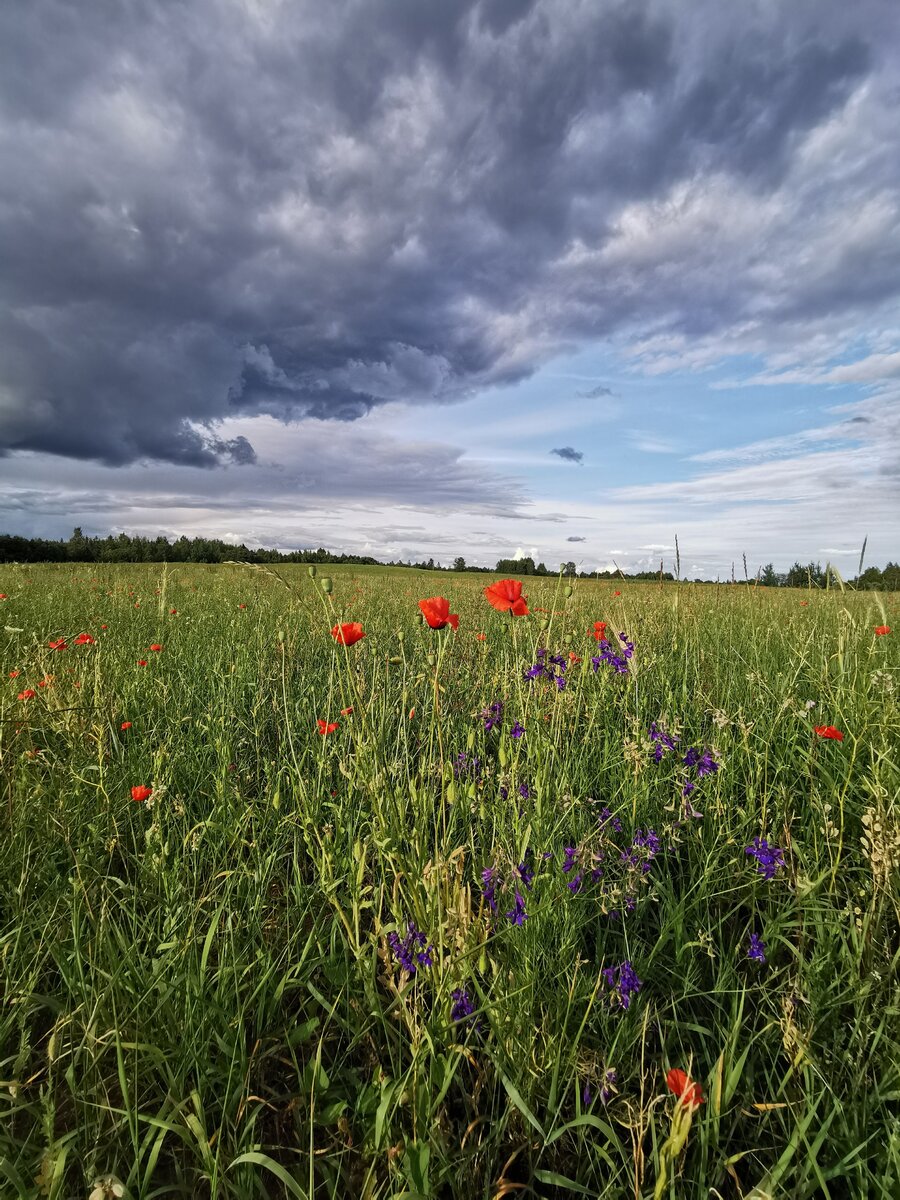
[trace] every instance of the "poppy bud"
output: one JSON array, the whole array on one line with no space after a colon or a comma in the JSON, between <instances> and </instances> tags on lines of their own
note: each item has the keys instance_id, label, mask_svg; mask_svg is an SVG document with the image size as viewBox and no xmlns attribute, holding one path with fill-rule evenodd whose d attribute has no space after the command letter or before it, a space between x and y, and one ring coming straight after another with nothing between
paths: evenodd
<instances>
[{"instance_id":1,"label":"poppy bud","mask_svg":"<svg viewBox=\"0 0 900 1200\"><path fill-rule=\"evenodd\" d=\"M308 567L308 574L310 578L315 578L317 573L315 564Z\"/></svg>"},{"instance_id":2,"label":"poppy bud","mask_svg":"<svg viewBox=\"0 0 900 1200\"><path fill-rule=\"evenodd\" d=\"M389 657L388 661L390 664L397 665L402 663L402 657L398 656Z\"/></svg>"},{"instance_id":3,"label":"poppy bud","mask_svg":"<svg viewBox=\"0 0 900 1200\"><path fill-rule=\"evenodd\" d=\"M546 618L542 618L540 622L540 629L545 630L549 627L550 621Z\"/></svg>"},{"instance_id":4,"label":"poppy bud","mask_svg":"<svg viewBox=\"0 0 900 1200\"><path fill-rule=\"evenodd\" d=\"M402 644L404 641L405 636L403 631L401 630L397 632L397 638L398 642Z\"/></svg>"},{"instance_id":5,"label":"poppy bud","mask_svg":"<svg viewBox=\"0 0 900 1200\"><path fill-rule=\"evenodd\" d=\"M320 580L320 586L323 592L328 595L332 594L333 584L331 577L322 577Z\"/></svg>"},{"instance_id":6,"label":"poppy bud","mask_svg":"<svg viewBox=\"0 0 900 1200\"><path fill-rule=\"evenodd\" d=\"M564 595L567 600L569 598L573 595L574 589L568 584L564 590Z\"/></svg>"},{"instance_id":7,"label":"poppy bud","mask_svg":"<svg viewBox=\"0 0 900 1200\"><path fill-rule=\"evenodd\" d=\"M427 659L427 664L432 667L436 665L436 659L434 654L428 654Z\"/></svg>"}]
</instances>

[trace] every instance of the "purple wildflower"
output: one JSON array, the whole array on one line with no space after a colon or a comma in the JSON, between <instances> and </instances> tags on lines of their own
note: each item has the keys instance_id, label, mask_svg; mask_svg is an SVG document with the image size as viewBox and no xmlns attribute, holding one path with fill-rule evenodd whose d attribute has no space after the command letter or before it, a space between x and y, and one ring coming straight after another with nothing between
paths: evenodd
<instances>
[{"instance_id":1,"label":"purple wildflower","mask_svg":"<svg viewBox=\"0 0 900 1200\"><path fill-rule=\"evenodd\" d=\"M522 799L526 800L530 798L531 793L527 783L524 782L518 786L517 790Z\"/></svg>"},{"instance_id":2,"label":"purple wildflower","mask_svg":"<svg viewBox=\"0 0 900 1200\"><path fill-rule=\"evenodd\" d=\"M600 1093L601 1102L606 1105L613 1095L613 1088L617 1081L617 1072L613 1069L608 1069L605 1073L603 1086Z\"/></svg>"},{"instance_id":3,"label":"purple wildflower","mask_svg":"<svg viewBox=\"0 0 900 1200\"><path fill-rule=\"evenodd\" d=\"M622 833L622 825L620 819L612 814L611 810L607 806L600 811L599 819L601 826L610 825L611 830L615 833Z\"/></svg>"},{"instance_id":4,"label":"purple wildflower","mask_svg":"<svg viewBox=\"0 0 900 1200\"><path fill-rule=\"evenodd\" d=\"M583 876L579 873L572 878L566 885L569 891L574 895L578 893L581 889L583 880Z\"/></svg>"},{"instance_id":5,"label":"purple wildflower","mask_svg":"<svg viewBox=\"0 0 900 1200\"><path fill-rule=\"evenodd\" d=\"M582 1098L582 1103L584 1108L590 1108L593 1101L593 1097L590 1089L589 1082L586 1082L583 1089Z\"/></svg>"},{"instance_id":6,"label":"purple wildflower","mask_svg":"<svg viewBox=\"0 0 900 1200\"><path fill-rule=\"evenodd\" d=\"M482 880L485 886L482 891L482 897L488 904L492 912L496 913L497 909L496 896L496 868L492 867L487 867L482 872Z\"/></svg>"},{"instance_id":7,"label":"purple wildflower","mask_svg":"<svg viewBox=\"0 0 900 1200\"><path fill-rule=\"evenodd\" d=\"M517 719L511 731L511 737L514 739L521 739L525 732L525 728Z\"/></svg>"},{"instance_id":8,"label":"purple wildflower","mask_svg":"<svg viewBox=\"0 0 900 1200\"><path fill-rule=\"evenodd\" d=\"M454 776L456 779L473 777L476 781L480 781L480 774L481 762L479 758L474 755L469 759L466 752L460 752L457 757L453 765Z\"/></svg>"},{"instance_id":9,"label":"purple wildflower","mask_svg":"<svg viewBox=\"0 0 900 1200\"><path fill-rule=\"evenodd\" d=\"M489 732L494 728L501 724L503 715L503 703L496 701L489 706L484 708L480 714L484 722L484 728L485 732Z\"/></svg>"},{"instance_id":10,"label":"purple wildflower","mask_svg":"<svg viewBox=\"0 0 900 1200\"><path fill-rule=\"evenodd\" d=\"M757 860L757 870L767 882L773 880L778 870L785 866L783 853L781 849L769 843L766 839L758 837L745 849L745 854L752 856Z\"/></svg>"},{"instance_id":11,"label":"purple wildflower","mask_svg":"<svg viewBox=\"0 0 900 1200\"><path fill-rule=\"evenodd\" d=\"M617 967L611 967L603 969L602 974L607 985L611 990L611 997L616 997L622 1009L628 1010L632 998L643 986L642 982L638 977L630 961L625 960Z\"/></svg>"},{"instance_id":12,"label":"purple wildflower","mask_svg":"<svg viewBox=\"0 0 900 1200\"><path fill-rule=\"evenodd\" d=\"M469 996L467 988L462 988L454 989L451 994L453 1003L451 1009L451 1017L453 1021L457 1023L462 1021L471 1016L474 1011L474 1006Z\"/></svg>"},{"instance_id":13,"label":"purple wildflower","mask_svg":"<svg viewBox=\"0 0 900 1200\"><path fill-rule=\"evenodd\" d=\"M661 762L667 751L674 751L679 737L670 734L653 722L649 729L649 736L654 745L653 757L656 763Z\"/></svg>"},{"instance_id":14,"label":"purple wildflower","mask_svg":"<svg viewBox=\"0 0 900 1200\"><path fill-rule=\"evenodd\" d=\"M433 947L429 945L425 934L418 930L413 921L408 921L407 926L407 935L402 941L397 933L393 932L388 935L388 943L396 959L400 962L402 969L411 975L415 975L419 967L429 967L433 965L432 951Z\"/></svg>"},{"instance_id":15,"label":"purple wildflower","mask_svg":"<svg viewBox=\"0 0 900 1200\"><path fill-rule=\"evenodd\" d=\"M575 864L577 855L577 847L572 846L568 846L564 848L564 860L562 869L565 874L571 871Z\"/></svg>"},{"instance_id":16,"label":"purple wildflower","mask_svg":"<svg viewBox=\"0 0 900 1200\"><path fill-rule=\"evenodd\" d=\"M514 908L504 914L514 925L521 926L527 918L527 913L525 909L523 897L516 888Z\"/></svg>"},{"instance_id":17,"label":"purple wildflower","mask_svg":"<svg viewBox=\"0 0 900 1200\"><path fill-rule=\"evenodd\" d=\"M766 963L765 950L765 945L758 933L752 932L749 939L749 948L747 954L747 958L761 963Z\"/></svg>"}]
</instances>

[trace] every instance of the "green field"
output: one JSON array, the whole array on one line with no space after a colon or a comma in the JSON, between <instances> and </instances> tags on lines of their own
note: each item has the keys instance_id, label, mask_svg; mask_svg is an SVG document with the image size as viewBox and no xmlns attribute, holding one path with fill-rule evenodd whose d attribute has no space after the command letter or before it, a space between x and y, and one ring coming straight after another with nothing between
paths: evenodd
<instances>
[{"instance_id":1,"label":"green field","mask_svg":"<svg viewBox=\"0 0 900 1200\"><path fill-rule=\"evenodd\" d=\"M0 780L0 1197L465 1197L897 1197L900 1193L900 804L900 614L896 595L726 586L643 585L526 580L530 616L495 613L481 592L494 576L334 567L332 595L302 567L0 567ZM449 599L460 630L426 628L416 601L439 593ZM699 1107L667 1088L668 1071L680 1068L704 1089ZM607 622L611 656L635 645L622 673L598 654L593 622ZM360 621L366 638L343 647L329 633L336 621ZM815 725L842 731L843 741L816 735Z\"/></svg>"}]
</instances>

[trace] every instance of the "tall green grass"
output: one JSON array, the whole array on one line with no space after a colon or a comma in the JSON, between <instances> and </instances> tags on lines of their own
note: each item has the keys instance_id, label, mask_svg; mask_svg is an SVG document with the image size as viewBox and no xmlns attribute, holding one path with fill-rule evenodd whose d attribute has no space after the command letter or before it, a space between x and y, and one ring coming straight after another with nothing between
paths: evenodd
<instances>
[{"instance_id":1,"label":"tall green grass","mask_svg":"<svg viewBox=\"0 0 900 1200\"><path fill-rule=\"evenodd\" d=\"M873 626L897 621L896 601L868 593L632 585L527 581L531 617L510 620L485 603L485 577L337 567L330 596L303 568L2 567L0 714L0 990L0 1196L153 1197L463 1197L884 1197L900 1196L900 910L899 631L877 638ZM603 806L622 821L621 846L652 826L663 844L623 920L596 883L573 895L562 867L564 848L596 840ZM536 870L523 926L491 913L481 894L484 867L513 871L530 848ZM684 1068L705 1090L683 1148L663 1167L676 1104L665 1083L669 1068ZM595 619L635 640L629 675L591 667ZM702 819L683 815L680 758L688 746L714 749L721 768L690 796ZM407 977L390 951L388 936L413 920L433 947L433 965ZM522 678L539 648L575 655L564 688ZM459 633L424 628L415 602L440 591L460 615ZM616 1004L601 971L629 960L644 983L626 1011ZM743 848L760 835L784 850L785 868L766 883ZM647 730L654 721L679 734L678 752L655 764ZM338 646L328 630L338 620L361 621L368 635L354 647ZM480 710L497 699L505 704L503 728L485 732ZM476 1013L455 1023L452 991L466 987ZM750 931L764 937L767 963L746 958ZM838 726L843 743L816 738L815 724ZM132 785L153 786L150 802L132 802ZM339 723L321 737L317 718Z\"/></svg>"}]
</instances>

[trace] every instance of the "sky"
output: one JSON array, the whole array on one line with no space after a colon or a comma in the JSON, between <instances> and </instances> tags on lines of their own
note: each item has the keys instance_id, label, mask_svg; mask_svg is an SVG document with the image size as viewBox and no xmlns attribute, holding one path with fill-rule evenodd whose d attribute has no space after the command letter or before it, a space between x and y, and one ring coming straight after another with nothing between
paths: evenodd
<instances>
[{"instance_id":1,"label":"sky","mask_svg":"<svg viewBox=\"0 0 900 1200\"><path fill-rule=\"evenodd\" d=\"M17 0L0 6L0 531L33 536L120 532L213 537L285 549L320 546L387 559L576 561L582 569L672 567L677 534L683 575L713 578L795 561L826 560L852 576L865 536L869 563L900 559L900 31L894 0L750 0L737 6L709 0L318 0Z\"/></svg>"}]
</instances>

